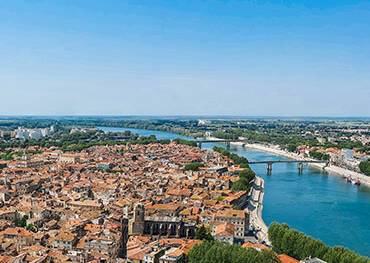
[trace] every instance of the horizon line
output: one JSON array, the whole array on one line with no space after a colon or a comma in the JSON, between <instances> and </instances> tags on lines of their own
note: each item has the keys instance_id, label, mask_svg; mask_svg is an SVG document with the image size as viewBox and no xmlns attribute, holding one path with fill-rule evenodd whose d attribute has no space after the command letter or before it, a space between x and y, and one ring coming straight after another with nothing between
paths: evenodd
<instances>
[{"instance_id":1,"label":"horizon line","mask_svg":"<svg viewBox=\"0 0 370 263\"><path fill-rule=\"evenodd\" d=\"M176 114L172 115L164 114L128 114L124 115L120 114L54 114L8 114L3 114L5 115L0 114L0 118L7 118L12 117L19 118L42 117L47 117L51 118L56 117L158 117L163 118L168 117L166 118L177 117L221 117L232 118L230 117L237 118L370 118L370 115L309 115L243 115L235 114L237 115L227 114Z\"/></svg>"}]
</instances>

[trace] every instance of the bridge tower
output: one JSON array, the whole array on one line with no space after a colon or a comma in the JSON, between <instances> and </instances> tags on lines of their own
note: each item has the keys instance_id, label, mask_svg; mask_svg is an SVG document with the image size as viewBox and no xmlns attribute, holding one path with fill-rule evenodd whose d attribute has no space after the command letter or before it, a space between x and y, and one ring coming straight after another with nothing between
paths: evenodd
<instances>
[{"instance_id":1,"label":"bridge tower","mask_svg":"<svg viewBox=\"0 0 370 263\"><path fill-rule=\"evenodd\" d=\"M271 175L272 171L272 166L273 162L267 162L267 174L270 175Z\"/></svg>"},{"instance_id":2,"label":"bridge tower","mask_svg":"<svg viewBox=\"0 0 370 263\"><path fill-rule=\"evenodd\" d=\"M300 175L303 171L303 169L304 167L302 162L299 162L298 165L298 172Z\"/></svg>"}]
</instances>

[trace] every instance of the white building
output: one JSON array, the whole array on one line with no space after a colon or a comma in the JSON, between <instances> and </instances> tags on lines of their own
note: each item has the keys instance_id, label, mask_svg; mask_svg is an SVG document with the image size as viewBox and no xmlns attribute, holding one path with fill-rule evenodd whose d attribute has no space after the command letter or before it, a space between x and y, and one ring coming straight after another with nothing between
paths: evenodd
<instances>
[{"instance_id":1,"label":"white building","mask_svg":"<svg viewBox=\"0 0 370 263\"><path fill-rule=\"evenodd\" d=\"M19 126L17 130L15 130L15 137L16 139L25 140L29 139L29 132L27 130L20 127Z\"/></svg>"},{"instance_id":2,"label":"white building","mask_svg":"<svg viewBox=\"0 0 370 263\"><path fill-rule=\"evenodd\" d=\"M16 139L25 140L33 139L34 140L39 140L50 135L51 131L51 128L44 128L32 129L28 129L20 127L18 127L14 132L13 134Z\"/></svg>"},{"instance_id":3,"label":"white building","mask_svg":"<svg viewBox=\"0 0 370 263\"><path fill-rule=\"evenodd\" d=\"M198 120L198 126L207 125L211 123L209 120Z\"/></svg>"},{"instance_id":4,"label":"white building","mask_svg":"<svg viewBox=\"0 0 370 263\"><path fill-rule=\"evenodd\" d=\"M41 129L36 129L34 130L29 131L29 138L33 140L39 140L44 137L46 136L43 136Z\"/></svg>"},{"instance_id":5,"label":"white building","mask_svg":"<svg viewBox=\"0 0 370 263\"><path fill-rule=\"evenodd\" d=\"M46 128L42 129L40 129L41 133L43 137L46 137L50 134L51 130L52 129Z\"/></svg>"}]
</instances>

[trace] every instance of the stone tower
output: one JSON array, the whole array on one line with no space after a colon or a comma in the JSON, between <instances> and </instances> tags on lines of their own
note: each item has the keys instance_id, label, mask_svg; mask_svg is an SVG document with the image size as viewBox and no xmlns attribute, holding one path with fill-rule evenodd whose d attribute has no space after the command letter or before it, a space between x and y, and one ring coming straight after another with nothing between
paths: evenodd
<instances>
[{"instance_id":1,"label":"stone tower","mask_svg":"<svg viewBox=\"0 0 370 263\"><path fill-rule=\"evenodd\" d=\"M141 235L144 233L145 219L145 208L143 204L139 203L135 205L134 210L134 215L132 219L130 220L129 225L129 234L132 235Z\"/></svg>"}]
</instances>

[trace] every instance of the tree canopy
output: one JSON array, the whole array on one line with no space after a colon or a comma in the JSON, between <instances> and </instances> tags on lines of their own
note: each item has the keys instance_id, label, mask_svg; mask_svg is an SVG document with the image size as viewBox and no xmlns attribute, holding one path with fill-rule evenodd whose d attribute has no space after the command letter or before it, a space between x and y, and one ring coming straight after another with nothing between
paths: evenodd
<instances>
[{"instance_id":1,"label":"tree canopy","mask_svg":"<svg viewBox=\"0 0 370 263\"><path fill-rule=\"evenodd\" d=\"M198 144L194 141L187 140L178 138L177 138L172 141L177 142L175 143L180 144L196 147L197 145Z\"/></svg>"},{"instance_id":2,"label":"tree canopy","mask_svg":"<svg viewBox=\"0 0 370 263\"><path fill-rule=\"evenodd\" d=\"M198 227L196 231L196 239L200 240L213 241L214 239L210 232L210 230L203 225L199 227Z\"/></svg>"},{"instance_id":3,"label":"tree canopy","mask_svg":"<svg viewBox=\"0 0 370 263\"><path fill-rule=\"evenodd\" d=\"M227 244L215 241L211 242L203 242L193 247L190 251L188 257L190 263L277 263L279 262L275 255L273 251L265 250L259 252L254 249L247 249L240 246Z\"/></svg>"},{"instance_id":4,"label":"tree canopy","mask_svg":"<svg viewBox=\"0 0 370 263\"><path fill-rule=\"evenodd\" d=\"M285 224L272 223L269 228L268 233L269 237L274 249L278 253L284 253L298 259L303 259L310 256L319 258L329 263L369 263L370 261L368 258L360 256L346 248L338 247L329 247L322 242L306 235L296 230L289 228L289 226Z\"/></svg>"},{"instance_id":5,"label":"tree canopy","mask_svg":"<svg viewBox=\"0 0 370 263\"><path fill-rule=\"evenodd\" d=\"M362 161L359 166L361 172L368 176L370 176L370 160L366 160L368 161Z\"/></svg>"},{"instance_id":6,"label":"tree canopy","mask_svg":"<svg viewBox=\"0 0 370 263\"><path fill-rule=\"evenodd\" d=\"M319 160L329 160L330 158L329 154L323 153L316 151L312 151L308 154L312 157Z\"/></svg>"},{"instance_id":7,"label":"tree canopy","mask_svg":"<svg viewBox=\"0 0 370 263\"><path fill-rule=\"evenodd\" d=\"M188 171L198 171L200 167L203 167L204 165L204 163L198 162L194 162L186 164L185 163L184 169Z\"/></svg>"},{"instance_id":8,"label":"tree canopy","mask_svg":"<svg viewBox=\"0 0 370 263\"><path fill-rule=\"evenodd\" d=\"M252 169L250 167L247 158L238 155L234 153L232 153L225 149L224 148L215 146L213 150L220 153L225 156L231 159L235 164L239 165L242 170L239 171L235 174L239 176L239 180L233 183L231 189L234 191L249 191L250 187L250 182L254 179L256 175Z\"/></svg>"}]
</instances>

